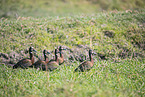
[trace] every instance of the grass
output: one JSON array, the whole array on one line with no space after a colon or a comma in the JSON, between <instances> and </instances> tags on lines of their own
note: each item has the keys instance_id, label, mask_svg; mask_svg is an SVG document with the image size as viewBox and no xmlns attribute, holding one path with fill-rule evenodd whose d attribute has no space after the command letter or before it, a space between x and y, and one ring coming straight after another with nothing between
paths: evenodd
<instances>
[{"instance_id":1,"label":"grass","mask_svg":"<svg viewBox=\"0 0 145 97\"><path fill-rule=\"evenodd\" d=\"M1 86L0 84L1 90L0 95L3 96L56 96L73 96L77 97L84 96L82 97L93 96L122 96L120 97L129 96L144 96L144 62L145 61L141 62L136 59L134 60L125 60L124 63L113 63L106 61L96 61L94 66L92 70L88 72L80 73L73 73L73 71L77 65L73 63L74 66L64 66L66 65L61 66L56 70L52 72L47 72L39 71L35 69L29 69L25 70L21 69L14 70L3 65L0 70L1 74Z\"/></svg>"},{"instance_id":2,"label":"grass","mask_svg":"<svg viewBox=\"0 0 145 97\"><path fill-rule=\"evenodd\" d=\"M53 17L43 18L23 17L19 17L17 20L13 19L8 19L2 18L0 23L1 27L1 41L0 45L2 45L0 48L0 52L8 53L12 50L14 50L18 52L23 49L25 48L25 49L31 46L35 47L39 52L43 49L47 49L51 50L55 48L56 46L60 45L64 45L69 47L70 48L74 47L76 45L85 45L92 48L93 49L98 53L100 53L104 55L109 58L117 58L119 55L123 57L129 57L131 58L137 55L134 54L137 54L142 58L144 51L144 42L145 38L144 33L144 23L143 21L145 20L144 15L144 10L140 10L142 11L114 12L110 12L88 15L80 15L64 17ZM109 31L114 34L113 38L108 36L104 34L104 31ZM125 51L126 53L124 56L122 55ZM5 38L8 37L10 38Z\"/></svg>"},{"instance_id":3,"label":"grass","mask_svg":"<svg viewBox=\"0 0 145 97\"><path fill-rule=\"evenodd\" d=\"M74 70L80 63L77 61L66 63L53 72L47 72L29 68L30 69L13 69L8 67L4 64L0 64L0 97L11 96L56 96L70 96L79 97L81 96L86 97L90 96L95 97L102 97L106 96L117 97L119 96L124 97L128 96L139 97L144 97L145 95L144 90L145 92L144 82L145 74L144 70L145 60L144 51L145 33L144 25L145 17L145 10L127 10L125 11L115 11L95 13L90 15L85 14L69 16L62 17L56 16L52 16L40 18L32 17L18 17L17 19L1 18L0 21L0 39L0 52L8 54L13 51L19 53L23 50L28 48L32 46L37 50L39 55L43 49L52 50L56 47L60 45L66 46L72 49L77 48L76 44L77 45L84 45L91 48L94 51L105 56L107 60L100 60L98 56L94 56L95 61L94 66L89 72L79 73L73 73ZM105 34L105 32L111 32L112 36Z\"/></svg>"}]
</instances>

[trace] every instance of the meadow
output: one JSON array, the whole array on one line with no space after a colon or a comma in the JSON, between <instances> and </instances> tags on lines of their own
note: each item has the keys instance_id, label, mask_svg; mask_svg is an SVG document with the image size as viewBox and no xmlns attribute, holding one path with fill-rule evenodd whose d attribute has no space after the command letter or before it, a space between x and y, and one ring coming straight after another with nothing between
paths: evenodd
<instances>
[{"instance_id":1,"label":"meadow","mask_svg":"<svg viewBox=\"0 0 145 97\"><path fill-rule=\"evenodd\" d=\"M33 12L23 15L22 15L25 11L22 12L20 16L13 18L8 18L4 17L0 18L0 53L0 96L2 97L17 96L15 97L23 96L38 97L42 96L47 97L49 96L60 97L68 96L73 97L129 97L145 97L145 84L144 86L145 78L145 9L122 10L118 11L118 10L107 11L97 12L96 13L87 11L82 11L82 13L79 13L82 7L77 12L73 5L72 8L76 13L70 15L66 14L63 17L63 13L68 13L65 11L61 13L61 11L56 11L52 16L44 13L44 18L41 13L40 16L35 16L35 12L31 10ZM30 46L34 47L37 51L38 56L41 57L43 49L47 49L48 51L52 51L60 45L68 49L63 52L66 62L57 69L51 72L38 70L33 68L25 69L12 69L11 65L13 65L17 62L22 58L29 57L29 53L24 53ZM81 62L75 58L78 54L79 58L82 53L88 60L88 50L91 49L98 54L93 56L94 62L94 66L90 71L86 72L73 72L74 70ZM15 55L11 56L12 52L15 52ZM40 13L45 11L47 10L40 10ZM32 3L27 2L27 5L32 4ZM70 57L74 57L74 59L70 60ZM39 58L34 58L36 62ZM1 55L5 53L5 56ZM53 58L50 55L49 58ZM8 62L4 62L5 59ZM32 17L30 14L34 15Z\"/></svg>"}]
</instances>

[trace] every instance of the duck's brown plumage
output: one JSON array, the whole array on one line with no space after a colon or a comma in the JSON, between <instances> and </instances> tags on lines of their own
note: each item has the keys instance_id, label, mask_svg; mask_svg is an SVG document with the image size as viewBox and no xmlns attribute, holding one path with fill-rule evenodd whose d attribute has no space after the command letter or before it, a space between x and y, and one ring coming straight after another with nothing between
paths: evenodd
<instances>
[{"instance_id":1,"label":"duck's brown plumage","mask_svg":"<svg viewBox=\"0 0 145 97\"><path fill-rule=\"evenodd\" d=\"M55 49L55 60L53 60L47 63L47 68L51 71L58 68L59 64L58 58L57 53L58 55L58 49Z\"/></svg>"},{"instance_id":2,"label":"duck's brown plumage","mask_svg":"<svg viewBox=\"0 0 145 97\"><path fill-rule=\"evenodd\" d=\"M32 51L33 51L37 52L32 48L34 47L30 47L29 50L30 58L25 58L21 60L13 66L13 69L20 67L24 69L27 68L33 64L34 64L34 57Z\"/></svg>"},{"instance_id":3,"label":"duck's brown plumage","mask_svg":"<svg viewBox=\"0 0 145 97\"><path fill-rule=\"evenodd\" d=\"M78 66L74 71L75 72L79 71L80 72L89 71L93 66L94 62L92 56L92 50L89 50L89 55L90 61L85 61Z\"/></svg>"},{"instance_id":4,"label":"duck's brown plumage","mask_svg":"<svg viewBox=\"0 0 145 97\"><path fill-rule=\"evenodd\" d=\"M33 67L37 69L40 68L42 70L47 70L47 63L49 62L48 58L46 54L50 54L47 50L43 50L44 60L39 60L34 63L31 67Z\"/></svg>"}]
</instances>

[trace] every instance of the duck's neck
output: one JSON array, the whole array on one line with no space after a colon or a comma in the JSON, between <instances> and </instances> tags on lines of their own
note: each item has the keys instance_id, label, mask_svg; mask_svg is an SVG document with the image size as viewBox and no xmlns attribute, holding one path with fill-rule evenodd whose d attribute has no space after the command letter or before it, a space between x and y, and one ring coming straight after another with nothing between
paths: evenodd
<instances>
[{"instance_id":1,"label":"duck's neck","mask_svg":"<svg viewBox=\"0 0 145 97\"><path fill-rule=\"evenodd\" d=\"M32 64L34 64L34 57L32 53L33 52L28 53L30 54L30 59Z\"/></svg>"},{"instance_id":2,"label":"duck's neck","mask_svg":"<svg viewBox=\"0 0 145 97\"><path fill-rule=\"evenodd\" d=\"M46 55L45 53L44 55L44 60L47 64L49 61L49 60L47 56Z\"/></svg>"},{"instance_id":3,"label":"duck's neck","mask_svg":"<svg viewBox=\"0 0 145 97\"><path fill-rule=\"evenodd\" d=\"M55 60L58 64L59 62L58 57L56 53L55 55Z\"/></svg>"},{"instance_id":4,"label":"duck's neck","mask_svg":"<svg viewBox=\"0 0 145 97\"><path fill-rule=\"evenodd\" d=\"M60 56L63 60L63 55L61 51L60 54Z\"/></svg>"},{"instance_id":5,"label":"duck's neck","mask_svg":"<svg viewBox=\"0 0 145 97\"><path fill-rule=\"evenodd\" d=\"M91 62L94 63L92 56L93 55L89 53L89 57Z\"/></svg>"},{"instance_id":6,"label":"duck's neck","mask_svg":"<svg viewBox=\"0 0 145 97\"><path fill-rule=\"evenodd\" d=\"M47 56L46 55L45 62L48 63L49 61L49 60Z\"/></svg>"}]
</instances>

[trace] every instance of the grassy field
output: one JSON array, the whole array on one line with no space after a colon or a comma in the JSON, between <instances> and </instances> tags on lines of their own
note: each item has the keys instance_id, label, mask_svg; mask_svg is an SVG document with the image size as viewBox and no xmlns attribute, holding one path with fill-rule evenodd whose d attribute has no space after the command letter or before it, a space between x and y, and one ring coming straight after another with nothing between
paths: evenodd
<instances>
[{"instance_id":1,"label":"grassy field","mask_svg":"<svg viewBox=\"0 0 145 97\"><path fill-rule=\"evenodd\" d=\"M38 97L42 96L46 97L50 96L59 97L126 97L145 97L145 84L144 86L145 78L145 12L143 0L115 0L109 0L105 2L104 0L88 0L56 0L52 1L38 0L24 0L26 1L20 0L16 3L17 0L6 2L3 0L0 3L0 16L6 16L1 18L0 19L0 82L0 97L19 97L23 96ZM34 47L37 51L37 54L41 59L43 50L53 51L53 50L60 45L68 49L63 51L66 62L57 69L51 72L38 70L30 68L28 69L12 69L11 65L13 65L21 59L29 56L27 51L30 46ZM93 56L94 62L93 68L88 72L79 73L79 72L73 73L74 70L81 62L77 60L77 56L81 57L82 53L88 60L88 50L89 48L98 54ZM10 12L10 17L13 14L15 18L6 18L8 15L4 14ZM15 12L17 12L18 16L15 16ZM53 54L48 57L51 59ZM9 5L6 9L5 5ZM70 59L70 57L74 57L74 59ZM35 62L39 59L35 58Z\"/></svg>"},{"instance_id":2,"label":"grassy field","mask_svg":"<svg viewBox=\"0 0 145 97\"><path fill-rule=\"evenodd\" d=\"M56 47L60 45L66 46L71 49L77 48L76 44L77 45L83 45L92 49L98 54L101 54L105 56L106 60L101 60L98 56L94 56L95 63L93 68L89 72L79 73L73 73L74 69L81 63L76 61L65 63L56 70L52 72L41 71L34 69L18 69L14 70L10 68L3 64L1 64L0 73L0 97L11 96L59 96L85 97L89 96L96 97L109 97L107 96L116 97L120 96L123 97L131 96L135 97L140 96L142 97L145 96L145 87L144 83L145 79L145 68L144 70L145 62L144 49L145 33L144 35L145 29L144 30L145 10L135 11L127 10L129 11L115 11L103 13L99 13L90 15L80 15L64 17L52 17L42 18L24 17L20 17L17 19L12 19L2 18L0 23L1 27L0 29L1 33L0 52L9 54L10 52L14 51L18 53L23 50L28 48L32 46L37 50L39 55L41 54L43 49L52 50ZM67 51L64 51L65 55L69 54ZM66 60L70 60L69 59L65 56ZM110 33L112 34L106 34L106 32Z\"/></svg>"},{"instance_id":3,"label":"grassy field","mask_svg":"<svg viewBox=\"0 0 145 97\"><path fill-rule=\"evenodd\" d=\"M91 71L82 73L73 73L73 71L78 64L72 62L73 66L60 66L60 68L52 72L48 72L38 71L34 69L29 69L25 70L21 69L14 70L5 66L1 66L0 70L1 74L0 76L1 78L0 93L1 97L8 96L46 96L65 97L63 96L80 97L86 97L90 96L95 97L118 97L118 96L122 97L126 97L131 96L136 97L145 96L144 93L145 88L144 85L144 61L141 62L136 59L132 60L126 60L122 63L112 63L108 61L95 61L95 64Z\"/></svg>"}]
</instances>

